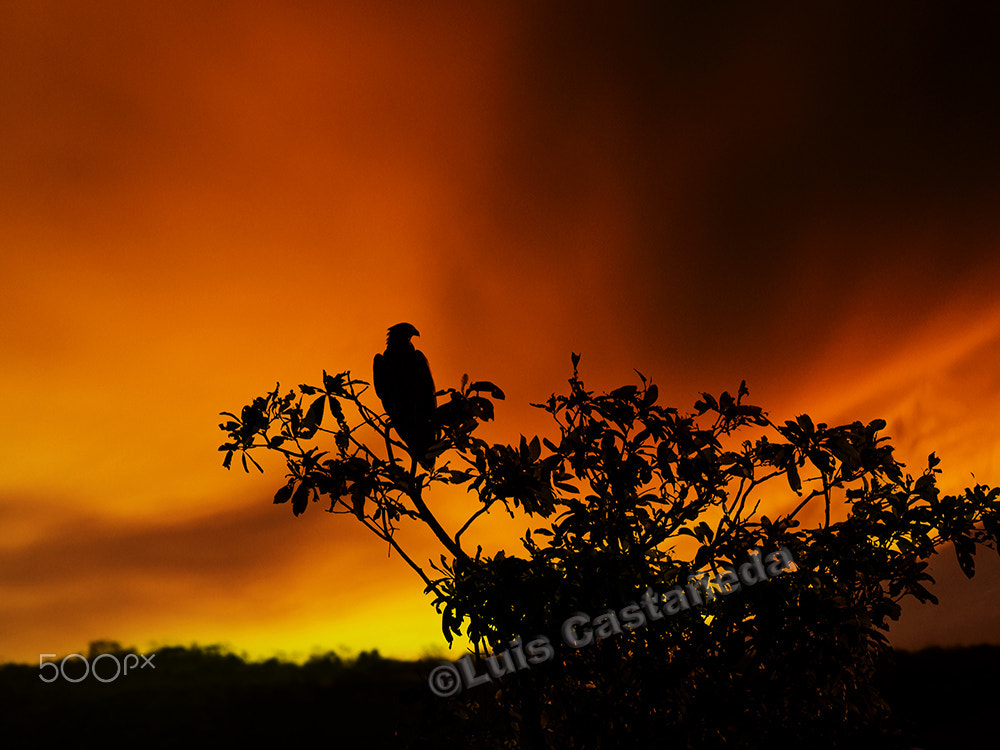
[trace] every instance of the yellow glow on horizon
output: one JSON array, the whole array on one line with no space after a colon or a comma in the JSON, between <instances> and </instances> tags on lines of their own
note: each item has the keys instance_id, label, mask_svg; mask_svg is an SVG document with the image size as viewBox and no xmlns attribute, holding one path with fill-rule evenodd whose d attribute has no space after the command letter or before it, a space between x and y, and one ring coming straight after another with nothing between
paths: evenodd
<instances>
[{"instance_id":1,"label":"yellow glow on horizon","mask_svg":"<svg viewBox=\"0 0 1000 750\"><path fill-rule=\"evenodd\" d=\"M0 616L5 626L0 658L33 662L39 653L75 651L102 637L135 644L223 643L259 658L344 648L407 657L446 646L423 582L376 538L315 504L300 519L270 501L286 472L280 456L258 456L266 473L222 469L220 418L281 383L282 390L346 369L367 381L388 326L404 320L417 324L438 388L457 387L463 374L496 382L508 394L481 436L503 444L554 431L548 416L528 405L566 389L570 352L583 353L580 370L589 390L605 391L635 380L634 366L659 385L660 403L688 411L701 391L747 379L751 397L779 423L804 412L827 424L885 418L899 458L917 475L933 449L942 459L942 490L1000 481L1000 375L994 352L1000 340L1000 305L994 293L1000 232L995 212L951 204L952 185L929 186L924 218L894 194L869 206L827 201L824 184L788 214L742 192L743 156L772 158L787 133L805 133L801 99L784 71L747 112L754 79L783 58L735 59L662 111L616 67L564 68L538 8L510 3L474 13L458 2L438 10L335 4L323 10L268 5L197 10L117 2L112 10L95 4L0 4L0 149L0 280L0 392L6 397L0 447ZM495 509L462 537L466 547L520 554L523 531L548 524ZM444 527L454 532L480 506L476 494L449 487L426 498ZM771 519L799 502L781 476L753 496ZM411 523L398 538L421 566L442 553L437 539ZM955 246L954 278L926 280L924 263ZM780 244L765 274L757 240ZM804 525L823 517L819 498L799 515ZM989 209L995 196L987 190L976 199Z\"/></svg>"}]
</instances>

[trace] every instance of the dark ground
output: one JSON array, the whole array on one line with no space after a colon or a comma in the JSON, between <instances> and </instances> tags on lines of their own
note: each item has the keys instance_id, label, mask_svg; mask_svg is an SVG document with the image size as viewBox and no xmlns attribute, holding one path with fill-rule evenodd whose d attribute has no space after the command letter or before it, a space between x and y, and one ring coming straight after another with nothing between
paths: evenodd
<instances>
[{"instance_id":1,"label":"dark ground","mask_svg":"<svg viewBox=\"0 0 1000 750\"><path fill-rule=\"evenodd\" d=\"M431 701L448 700L432 696L426 683L427 674L439 662L400 662L365 653L349 664L332 654L301 666L277 661L250 663L216 649L172 648L158 650L154 665L103 684L91 675L76 684L59 679L49 684L41 682L37 665L3 665L0 669L0 725L5 748L93 745L101 747L227 747L307 744L320 747L397 748L406 745L394 735L416 725ZM883 692L915 748L996 748L995 708L1000 702L1000 647L981 646L961 649L929 649L916 653L896 652L894 664L887 664L879 674ZM105 658L99 671L104 678L114 673L113 662ZM82 662L72 662L66 667L71 676L83 675Z\"/></svg>"}]
</instances>

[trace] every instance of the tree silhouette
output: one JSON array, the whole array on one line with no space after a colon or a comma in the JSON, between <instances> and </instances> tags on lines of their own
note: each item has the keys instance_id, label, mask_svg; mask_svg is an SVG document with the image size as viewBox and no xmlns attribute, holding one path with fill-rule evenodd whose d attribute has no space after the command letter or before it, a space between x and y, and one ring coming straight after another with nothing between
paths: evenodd
<instances>
[{"instance_id":1,"label":"tree silhouette","mask_svg":"<svg viewBox=\"0 0 1000 750\"><path fill-rule=\"evenodd\" d=\"M321 499L331 512L351 515L387 544L420 576L440 615L447 642L463 634L471 641L478 684L446 699L428 695L423 725L411 727L411 747L435 747L448 740L484 748L609 748L636 741L683 748L755 748L773 741L799 741L809 747L892 746L891 716L873 681L875 665L891 651L883 632L899 616L903 596L938 603L928 588L927 560L942 544L953 543L961 570L972 578L977 545L997 549L999 490L978 485L957 496L942 496L936 485L939 461L933 453L916 479L895 459L881 420L830 427L802 415L780 424L749 402L745 382L733 394L702 394L689 415L658 403L658 387L639 372L639 382L598 395L585 389L574 353L568 393L535 405L554 419L553 437L521 437L518 445L490 444L475 434L505 394L490 381L477 381L441 391L434 424L440 439L426 450L435 468L407 467L379 451L383 445L407 448L391 438L387 421L364 403L369 386L346 371L281 395L278 385L220 426L227 434L225 466L240 452L245 471L258 448L282 453L289 475L273 502L290 504L296 516ZM503 550L490 558L466 539L478 517L497 507L544 525L525 531L519 556ZM423 499L437 485L464 486L475 500L467 521L452 534L443 528ZM396 535L403 518L425 523L444 548L439 561L422 567L407 554ZM734 570L780 561L780 575L740 589ZM562 626L577 613L588 643L574 649ZM803 528L800 519L815 504L823 515L813 528ZM683 590L684 605L671 607L670 590ZM793 511L767 516L760 506L788 508Z\"/></svg>"}]
</instances>

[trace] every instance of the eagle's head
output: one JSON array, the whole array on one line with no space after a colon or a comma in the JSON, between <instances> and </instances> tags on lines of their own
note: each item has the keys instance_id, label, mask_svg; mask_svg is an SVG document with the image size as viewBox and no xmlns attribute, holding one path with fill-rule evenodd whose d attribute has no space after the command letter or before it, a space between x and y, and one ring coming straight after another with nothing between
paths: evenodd
<instances>
[{"instance_id":1,"label":"eagle's head","mask_svg":"<svg viewBox=\"0 0 1000 750\"><path fill-rule=\"evenodd\" d=\"M407 344L413 336L420 336L419 331L412 324L403 322L395 325L389 328L387 336L387 344L399 343L400 344Z\"/></svg>"}]
</instances>

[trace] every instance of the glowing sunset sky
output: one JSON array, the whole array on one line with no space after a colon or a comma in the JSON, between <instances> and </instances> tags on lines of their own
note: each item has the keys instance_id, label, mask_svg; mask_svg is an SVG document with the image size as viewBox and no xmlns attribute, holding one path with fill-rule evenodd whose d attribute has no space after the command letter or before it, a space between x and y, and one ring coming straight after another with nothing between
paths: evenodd
<instances>
[{"instance_id":1,"label":"glowing sunset sky","mask_svg":"<svg viewBox=\"0 0 1000 750\"><path fill-rule=\"evenodd\" d=\"M701 391L733 390L746 378L753 401L781 420L803 412L828 423L885 418L901 459L917 474L936 449L946 491L1000 480L1000 116L995 21L929 2L845 3L832 15L791 2L760 7L647 2L600 13L571 3L220 3L40 0L0 3L0 392L6 394L0 456L0 660L35 661L39 653L70 653L101 637L129 644L224 643L253 655L370 648L401 657L444 646L438 619L416 576L363 529L314 507L300 519L270 501L285 472L272 460L264 476L221 468L219 417L274 387L318 382L323 368L367 377L388 326L406 320L417 326L439 388L457 386L463 373L500 384L508 395L488 436L507 443L548 426L529 404L564 388L574 350L589 388L606 390L635 380L634 367L658 382L662 401L689 410ZM965 581L949 547L934 564L940 607L909 605L891 639L903 647L1000 641L1000 560L980 553L975 580ZM451 529L474 509L470 495L428 501ZM439 554L433 540L413 537L416 560Z\"/></svg>"}]
</instances>

